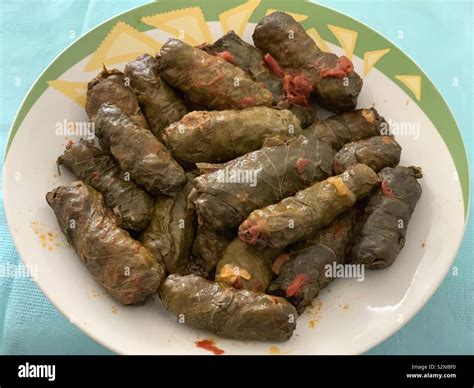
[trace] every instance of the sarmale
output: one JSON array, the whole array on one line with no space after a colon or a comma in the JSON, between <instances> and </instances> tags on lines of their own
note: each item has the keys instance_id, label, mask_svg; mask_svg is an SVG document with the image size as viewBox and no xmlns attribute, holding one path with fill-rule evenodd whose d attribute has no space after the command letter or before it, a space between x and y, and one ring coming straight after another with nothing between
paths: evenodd
<instances>
[{"instance_id":1,"label":"sarmale","mask_svg":"<svg viewBox=\"0 0 474 388\"><path fill-rule=\"evenodd\" d=\"M60 227L75 250L97 282L102 285L109 294L121 303L126 305L145 301L149 296L156 292L164 278L164 269L144 247L118 226L116 218L106 205L101 194L82 182L76 182L68 186L61 186L46 194L46 200L55 213Z\"/></svg>"},{"instance_id":2,"label":"sarmale","mask_svg":"<svg viewBox=\"0 0 474 388\"><path fill-rule=\"evenodd\" d=\"M283 140L288 140L302 134L299 120L289 110L280 110L264 107L254 107L241 110L205 111L195 111L188 114L179 121L172 124L164 130L163 139L175 158L188 162L225 162L252 151L259 149L267 138L278 136Z\"/></svg>"},{"instance_id":3,"label":"sarmale","mask_svg":"<svg viewBox=\"0 0 474 388\"><path fill-rule=\"evenodd\" d=\"M336 174L340 174L352 165L359 163L367 165L377 172L386 167L393 167L397 166L400 160L401 151L401 147L396 141L393 136L376 136L367 139L349 143L343 146L336 154L334 161L333 172Z\"/></svg>"},{"instance_id":4,"label":"sarmale","mask_svg":"<svg viewBox=\"0 0 474 388\"><path fill-rule=\"evenodd\" d=\"M299 313L303 313L305 309L317 295L321 289L328 285L335 275L327 272L327 267L345 263L346 251L351 240L353 226L357 212L351 208L336 218L326 227L318 231L307 240L298 244L286 255L286 259L277 270L279 276L269 286L266 293L284 297L294 305Z\"/></svg>"},{"instance_id":5,"label":"sarmale","mask_svg":"<svg viewBox=\"0 0 474 388\"><path fill-rule=\"evenodd\" d=\"M227 247L233 239L232 233L224 230L217 231L208 228L203 225L199 225L197 229L192 248L192 256L190 260L189 273L193 273L208 278L213 278L217 264L222 257Z\"/></svg>"},{"instance_id":6,"label":"sarmale","mask_svg":"<svg viewBox=\"0 0 474 388\"><path fill-rule=\"evenodd\" d=\"M155 58L147 54L140 56L126 65L124 73L129 79L130 85L138 99L138 102L147 120L150 129L155 136L159 137L163 129L172 123L180 120L187 112L186 105L179 95L165 82L159 77L158 65Z\"/></svg>"},{"instance_id":7,"label":"sarmale","mask_svg":"<svg viewBox=\"0 0 474 388\"><path fill-rule=\"evenodd\" d=\"M253 106L272 106L272 93L250 78L243 70L220 58L209 54L198 48L189 45L177 39L170 39L163 46L158 54L157 59L159 66L160 74L168 83L184 92L192 103L214 110L235 109L241 109Z\"/></svg>"},{"instance_id":8,"label":"sarmale","mask_svg":"<svg viewBox=\"0 0 474 388\"><path fill-rule=\"evenodd\" d=\"M101 139L101 145L107 145L110 152L118 162L122 170L130 175L133 180L142 186L150 193L156 195L160 193L168 195L174 195L184 186L187 180L184 172L180 165L173 159L170 153L166 148L148 129L136 125L118 106L103 104L99 109L94 119L97 136Z\"/></svg>"},{"instance_id":9,"label":"sarmale","mask_svg":"<svg viewBox=\"0 0 474 388\"><path fill-rule=\"evenodd\" d=\"M104 103L116 105L137 125L147 127L147 123L138 103L137 97L129 86L125 76L122 72L116 69L109 70L104 67L100 74L88 83L86 106L86 111L90 119L93 119L100 107Z\"/></svg>"},{"instance_id":10,"label":"sarmale","mask_svg":"<svg viewBox=\"0 0 474 388\"><path fill-rule=\"evenodd\" d=\"M253 36L254 43L264 54L270 54L285 73L285 87L287 95L293 95L296 100L306 96L307 92L314 92L320 104L328 110L339 112L351 110L356 107L357 99L362 87L362 80L354 70L352 62L344 56L338 57L333 54L321 51L310 36L306 32L290 15L282 12L274 12L261 20L256 27Z\"/></svg>"},{"instance_id":11,"label":"sarmale","mask_svg":"<svg viewBox=\"0 0 474 388\"><path fill-rule=\"evenodd\" d=\"M255 81L261 83L272 93L273 97L274 103L278 103L285 99L282 77L277 76L266 64L262 53L256 48L243 40L233 31L230 31L212 44L204 46L203 50L213 55L218 56L243 70Z\"/></svg>"},{"instance_id":12,"label":"sarmale","mask_svg":"<svg viewBox=\"0 0 474 388\"><path fill-rule=\"evenodd\" d=\"M331 177L321 182L315 184L304 190L299 191L295 196L286 198L280 202L252 212L249 216L239 227L239 236L245 243L263 248L283 248L290 244L311 236L315 231L328 224L338 215L353 206L357 200L364 198L380 180L376 173L369 166L358 164L351 167L340 175Z\"/></svg>"},{"instance_id":13,"label":"sarmale","mask_svg":"<svg viewBox=\"0 0 474 388\"><path fill-rule=\"evenodd\" d=\"M67 145L64 154L57 159L57 164L66 166L70 170L81 180L91 186L102 194L107 205L115 214L119 223L123 228L138 231L143 230L147 225L151 219L152 207L152 199L149 194L134 182L126 177L115 160L111 156L94 146L94 143L86 140L81 140L75 143L71 143Z\"/></svg>"},{"instance_id":14,"label":"sarmale","mask_svg":"<svg viewBox=\"0 0 474 388\"><path fill-rule=\"evenodd\" d=\"M384 134L388 135L388 125L383 117L382 118L374 108L369 109L361 109L332 116L324 120L317 121L303 131L303 134L310 139L315 139L329 143L335 150L339 150L347 143L356 141Z\"/></svg>"},{"instance_id":15,"label":"sarmale","mask_svg":"<svg viewBox=\"0 0 474 388\"><path fill-rule=\"evenodd\" d=\"M219 283L211 282L201 277L194 275L181 276L177 275L169 275L160 289L160 297L165 308L183 321L191 326L208 331L219 336L244 340L277 341L285 341L291 338L292 334L296 327L297 312L293 306L284 299L277 297L245 290L238 290Z\"/></svg>"},{"instance_id":16,"label":"sarmale","mask_svg":"<svg viewBox=\"0 0 474 388\"><path fill-rule=\"evenodd\" d=\"M222 58L245 71L250 77L253 80L264 85L273 95L273 104L281 109L287 109L297 116L300 121L303 128L308 126L315 120L315 108L309 105L299 105L292 102L288 101L285 91L284 84L284 73L279 69L271 66L275 64L268 55L264 57L261 51L250 44L244 41L233 31L230 31L214 43L203 47L205 51Z\"/></svg>"},{"instance_id":17,"label":"sarmale","mask_svg":"<svg viewBox=\"0 0 474 388\"><path fill-rule=\"evenodd\" d=\"M245 289L258 292L264 292L272 280L271 266L273 261L280 251L272 250L258 250L242 242L237 237L227 248L223 256L217 265L215 279L220 282L238 289Z\"/></svg>"},{"instance_id":18,"label":"sarmale","mask_svg":"<svg viewBox=\"0 0 474 388\"><path fill-rule=\"evenodd\" d=\"M227 163L219 170L198 176L195 180L195 189L189 198L196 205L199 223L217 230L235 228L254 210L279 201L310 185L314 182L322 180L331 174L334 152L328 144L321 142L311 143L305 137L301 136L284 142L273 139L267 140L262 149L252 152Z\"/></svg>"},{"instance_id":19,"label":"sarmale","mask_svg":"<svg viewBox=\"0 0 474 388\"><path fill-rule=\"evenodd\" d=\"M421 169L416 167L405 167L399 166L395 168L384 168L379 174L383 180L375 193L370 197L362 218L357 225L358 232L351 253L351 262L362 264L371 269L376 269L388 267L394 262L405 243L408 224L417 202L421 195L422 190L418 181L422 176Z\"/></svg>"},{"instance_id":20,"label":"sarmale","mask_svg":"<svg viewBox=\"0 0 474 388\"><path fill-rule=\"evenodd\" d=\"M141 236L140 240L144 247L148 249L155 257L157 261L163 264L168 273L175 273L186 274L188 271L190 252L196 226L195 211L189 208L187 198L193 186L189 181L184 188L173 197L157 197L155 200L153 216L150 223Z\"/></svg>"}]
</instances>

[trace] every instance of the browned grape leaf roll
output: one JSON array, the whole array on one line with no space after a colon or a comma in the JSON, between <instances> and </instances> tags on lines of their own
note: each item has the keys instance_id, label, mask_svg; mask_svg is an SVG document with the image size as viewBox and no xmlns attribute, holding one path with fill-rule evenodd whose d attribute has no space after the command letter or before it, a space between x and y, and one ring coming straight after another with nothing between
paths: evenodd
<instances>
[{"instance_id":1,"label":"browned grape leaf roll","mask_svg":"<svg viewBox=\"0 0 474 388\"><path fill-rule=\"evenodd\" d=\"M404 245L409 221L422 192L421 186L417 180L422 177L421 169L417 167L407 167L399 166L395 168L385 167L379 174L383 180L377 190L370 198L363 215L357 226L358 230L350 256L353 263L363 264L370 269L376 269L388 267L394 262Z\"/></svg>"},{"instance_id":2,"label":"browned grape leaf roll","mask_svg":"<svg viewBox=\"0 0 474 388\"><path fill-rule=\"evenodd\" d=\"M356 209L350 209L337 217L327 226L319 230L308 239L297 244L287 253L282 254L275 260L273 269L279 276L268 286L267 293L284 297L296 307L297 311L301 314L322 289L327 286L334 278L328 275L327 266L331 266L345 263L346 251L351 241L353 227L357 213Z\"/></svg>"},{"instance_id":3,"label":"browned grape leaf roll","mask_svg":"<svg viewBox=\"0 0 474 388\"><path fill-rule=\"evenodd\" d=\"M316 111L315 106L311 104L309 105L303 105L292 103L287 100L282 100L277 106L278 109L287 109L293 113L299 120L302 128L306 128L312 124L316 119Z\"/></svg>"},{"instance_id":4,"label":"browned grape leaf roll","mask_svg":"<svg viewBox=\"0 0 474 388\"><path fill-rule=\"evenodd\" d=\"M124 173L129 173L132 179L154 195L161 193L168 195L174 195L185 185L187 180L183 169L172 157L170 153L166 148L148 129L138 126L117 106L108 104L102 104L94 118L96 133L99 138L105 139L111 153L118 162Z\"/></svg>"},{"instance_id":5,"label":"browned grape leaf roll","mask_svg":"<svg viewBox=\"0 0 474 388\"><path fill-rule=\"evenodd\" d=\"M283 248L290 244L311 236L315 231L331 222L336 216L352 207L357 201L369 194L372 189L380 180L375 172L369 166L358 164L351 167L342 174L328 178L324 181L315 184L304 190L299 191L295 196L286 198L278 203L253 211L239 227L239 236L241 240L250 245L256 245L261 248Z\"/></svg>"},{"instance_id":6,"label":"browned grape leaf roll","mask_svg":"<svg viewBox=\"0 0 474 388\"><path fill-rule=\"evenodd\" d=\"M195 204L198 216L199 223L216 230L235 228L254 210L276 202L310 185L314 182L327 178L331 173L333 157L334 153L330 146L323 142L309 142L303 135L285 142L275 139L268 139L261 149L247 154L224 164L222 168L197 177L194 182L195 189L190 196L190 200Z\"/></svg>"},{"instance_id":7,"label":"browned grape leaf roll","mask_svg":"<svg viewBox=\"0 0 474 388\"><path fill-rule=\"evenodd\" d=\"M101 73L88 83L86 106L86 111L90 120L94 117L102 104L106 103L116 105L122 110L124 114L128 115L133 122L140 126L147 127L147 123L138 103L138 99L130 87L129 82L121 71L114 69L109 70L104 67Z\"/></svg>"},{"instance_id":8,"label":"browned grape leaf roll","mask_svg":"<svg viewBox=\"0 0 474 388\"><path fill-rule=\"evenodd\" d=\"M163 129L172 123L180 120L187 112L186 105L179 95L165 82L161 79L158 69L158 64L155 58L147 54L138 57L126 65L124 73L129 79L130 85L132 89L137 97L139 105L147 120L150 129L155 136L159 137Z\"/></svg>"},{"instance_id":9,"label":"browned grape leaf roll","mask_svg":"<svg viewBox=\"0 0 474 388\"><path fill-rule=\"evenodd\" d=\"M160 75L171 85L183 91L187 96L191 103L206 107L212 110L241 109L253 106L272 106L272 93L250 78L244 71L221 58L211 55L178 39L170 39L163 46L157 56L157 60L159 64Z\"/></svg>"},{"instance_id":10,"label":"browned grape leaf roll","mask_svg":"<svg viewBox=\"0 0 474 388\"><path fill-rule=\"evenodd\" d=\"M186 274L189 263L190 251L193 240L197 222L196 222L194 209L188 208L188 203L187 198L193 186L189 181L174 197L159 197L155 198L154 210L151 222L142 234L140 240L144 247L148 249L165 268L168 273L175 273Z\"/></svg>"},{"instance_id":11,"label":"browned grape leaf roll","mask_svg":"<svg viewBox=\"0 0 474 388\"><path fill-rule=\"evenodd\" d=\"M282 78L273 73L270 68L266 66L263 55L258 49L243 40L233 31L229 31L224 35L212 44L209 44L202 47L203 50L213 55L217 56L238 67L245 71L254 81L262 83L268 90L272 92L274 102L277 103L285 98Z\"/></svg>"},{"instance_id":12,"label":"browned grape leaf roll","mask_svg":"<svg viewBox=\"0 0 474 388\"><path fill-rule=\"evenodd\" d=\"M193 273L207 278L212 277L217 264L222 257L227 247L233 239L232 234L228 231L222 230L218 231L210 229L202 225L198 225L198 226L191 250L192 252L192 257L190 258L189 273Z\"/></svg>"},{"instance_id":13,"label":"browned grape leaf roll","mask_svg":"<svg viewBox=\"0 0 474 388\"><path fill-rule=\"evenodd\" d=\"M114 212L120 225L124 228L139 231L144 229L148 224L150 220L152 212L152 199L150 195L122 172L119 165L111 156L94 146L94 142L83 140L68 144L63 154L57 160L57 164L66 166L71 171L80 179L98 191L101 192L108 207Z\"/></svg>"},{"instance_id":14,"label":"browned grape leaf roll","mask_svg":"<svg viewBox=\"0 0 474 388\"><path fill-rule=\"evenodd\" d=\"M187 114L178 122L172 124L164 130L163 140L175 158L188 162L225 162L252 151L259 149L267 138L277 136L284 140L288 140L302 134L299 120L289 110L278 110L266 107L253 107L241 110L205 111L195 111Z\"/></svg>"},{"instance_id":15,"label":"browned grape leaf roll","mask_svg":"<svg viewBox=\"0 0 474 388\"><path fill-rule=\"evenodd\" d=\"M273 104L282 109L287 109L297 116L300 121L303 128L307 127L314 121L315 115L315 110L313 106L296 104L288 101L284 88L284 75L276 69L271 67L273 63L271 62L267 63L269 58L264 56L258 49L243 40L233 31L230 31L212 44L206 45L201 48L207 52L218 56L245 71L251 78L251 79L264 85L273 95Z\"/></svg>"},{"instance_id":16,"label":"browned grape leaf roll","mask_svg":"<svg viewBox=\"0 0 474 388\"><path fill-rule=\"evenodd\" d=\"M378 113L374 108L369 109L361 109L332 116L326 119L315 122L303 131L304 136L308 137L308 139L316 139L329 143L335 150L339 150L347 143L365 139L383 134L389 135L387 122Z\"/></svg>"},{"instance_id":17,"label":"browned grape leaf roll","mask_svg":"<svg viewBox=\"0 0 474 388\"><path fill-rule=\"evenodd\" d=\"M285 87L287 95L293 95L296 100L302 96L306 98L309 93L314 92L320 105L329 110L336 112L349 111L356 107L357 99L362 87L362 79L354 70L352 62L346 57L324 52L319 49L314 41L306 32L300 24L294 20L292 16L282 12L274 12L261 20L257 25L253 34L253 39L256 47L260 49L264 54L269 54L285 74Z\"/></svg>"},{"instance_id":18,"label":"browned grape leaf roll","mask_svg":"<svg viewBox=\"0 0 474 388\"><path fill-rule=\"evenodd\" d=\"M340 174L352 165L359 163L365 164L372 168L376 173L386 167L393 167L397 166L400 160L401 151L401 147L396 141L393 136L376 136L367 139L349 143L345 145L336 153L334 161L333 170L334 174Z\"/></svg>"},{"instance_id":19,"label":"browned grape leaf roll","mask_svg":"<svg viewBox=\"0 0 474 388\"><path fill-rule=\"evenodd\" d=\"M198 329L206 330L221 337L245 340L270 341L286 341L290 339L296 327L297 312L291 304L282 298L245 290L238 290L219 283L209 281L194 274L183 276L174 274L167 277L160 289L160 296L164 307L183 322Z\"/></svg>"},{"instance_id":20,"label":"browned grape leaf roll","mask_svg":"<svg viewBox=\"0 0 474 388\"><path fill-rule=\"evenodd\" d=\"M272 250L257 250L236 238L229 244L222 257L219 261L216 269L215 280L238 289L245 289L258 292L264 292L272 280L271 266L273 261L280 251Z\"/></svg>"},{"instance_id":21,"label":"browned grape leaf roll","mask_svg":"<svg viewBox=\"0 0 474 388\"><path fill-rule=\"evenodd\" d=\"M156 292L164 278L164 270L147 250L124 230L118 226L116 218L112 212L106 205L101 194L82 182L75 182L68 186L61 186L46 194L46 200L55 213L60 227L75 250L97 282L102 285L111 296L124 305L143 302L151 295Z\"/></svg>"}]
</instances>

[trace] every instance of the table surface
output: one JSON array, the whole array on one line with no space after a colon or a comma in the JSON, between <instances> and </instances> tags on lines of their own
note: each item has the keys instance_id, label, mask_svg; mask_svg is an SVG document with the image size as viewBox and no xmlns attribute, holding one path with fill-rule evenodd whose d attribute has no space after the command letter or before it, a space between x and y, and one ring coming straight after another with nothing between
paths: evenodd
<instances>
[{"instance_id":1,"label":"table surface","mask_svg":"<svg viewBox=\"0 0 474 388\"><path fill-rule=\"evenodd\" d=\"M473 129L473 82L474 58L473 45L474 7L471 1L416 1L406 0L384 1L326 1L319 2L362 21L394 42L419 64L438 87L451 108L461 129L468 152L471 165L474 158ZM4 150L8 132L15 114L27 92L37 77L56 55L80 36L103 21L121 12L148 2L144 0L2 0L1 9L0 50L0 85L2 98L0 108L0 149ZM436 293L419 313L401 330L372 350L367 354L474 354L474 216L471 212L464 240L453 266L458 269L450 272ZM110 354L112 353L85 335L56 310L31 279L23 277L0 277L0 354ZM8 230L2 201L0 208L0 266L19 266L20 261Z\"/></svg>"}]
</instances>

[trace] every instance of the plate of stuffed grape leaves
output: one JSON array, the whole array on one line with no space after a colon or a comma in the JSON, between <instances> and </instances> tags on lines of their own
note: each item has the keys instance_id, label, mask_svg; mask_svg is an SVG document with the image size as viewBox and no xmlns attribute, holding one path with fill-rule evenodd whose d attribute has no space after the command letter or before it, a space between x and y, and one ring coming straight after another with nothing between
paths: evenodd
<instances>
[{"instance_id":1,"label":"plate of stuffed grape leaves","mask_svg":"<svg viewBox=\"0 0 474 388\"><path fill-rule=\"evenodd\" d=\"M80 38L55 59L36 81L20 108L11 129L5 156L4 179L6 213L11 233L26 268L47 297L68 319L92 338L118 354L291 354L362 354L402 328L432 296L450 270L464 233L469 203L469 178L466 154L458 126L445 101L426 74L393 43L356 20L328 8L305 1L249 0L200 1L164 0L136 8L112 18Z\"/></svg>"}]
</instances>

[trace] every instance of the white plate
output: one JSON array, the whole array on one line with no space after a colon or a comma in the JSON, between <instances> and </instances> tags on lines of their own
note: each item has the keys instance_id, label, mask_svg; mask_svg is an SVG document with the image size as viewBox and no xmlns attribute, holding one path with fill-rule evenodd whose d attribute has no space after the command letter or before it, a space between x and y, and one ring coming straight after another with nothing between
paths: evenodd
<instances>
[{"instance_id":1,"label":"white plate","mask_svg":"<svg viewBox=\"0 0 474 388\"><path fill-rule=\"evenodd\" d=\"M146 50L153 54L168 37L183 34L193 44L219 37L229 27L241 32L249 42L255 22L269 9L281 8L281 2L253 0L228 12L229 2L179 0L154 3L129 11L99 26L64 51L39 78L22 104L10 134L4 169L4 194L7 219L17 248L25 264L36 277L38 285L56 307L76 325L95 340L118 353L135 354L207 354L195 346L196 339L211 338L208 334L177 323L176 319L162 308L158 298L140 307L121 307L104 293L94 281L60 232L53 213L44 200L45 193L55 187L74 180L68 173L58 176L55 160L69 137L56 135L56 126L62 122L88 121L84 109L85 84L99 72L102 64L123 69L124 63ZM401 328L429 299L440 284L452 264L463 235L469 195L469 178L465 151L457 126L446 104L425 74L394 45L359 22L324 7L300 1L285 2L285 10L293 13L321 44L337 54L353 55L354 68L364 77L364 87L359 99L359 107L374 107L391 123L394 130L415 129L415 136L403 134L396 137L403 147L401 164L422 166L424 175L421 181L423 193L409 226L407 243L396 262L388 269L366 273L364 282L347 279L335 281L319 296L312 311L299 318L296 332L289 342L277 344L216 339L217 345L228 354L355 354L365 352ZM174 10L193 6L182 11Z\"/></svg>"}]
</instances>

